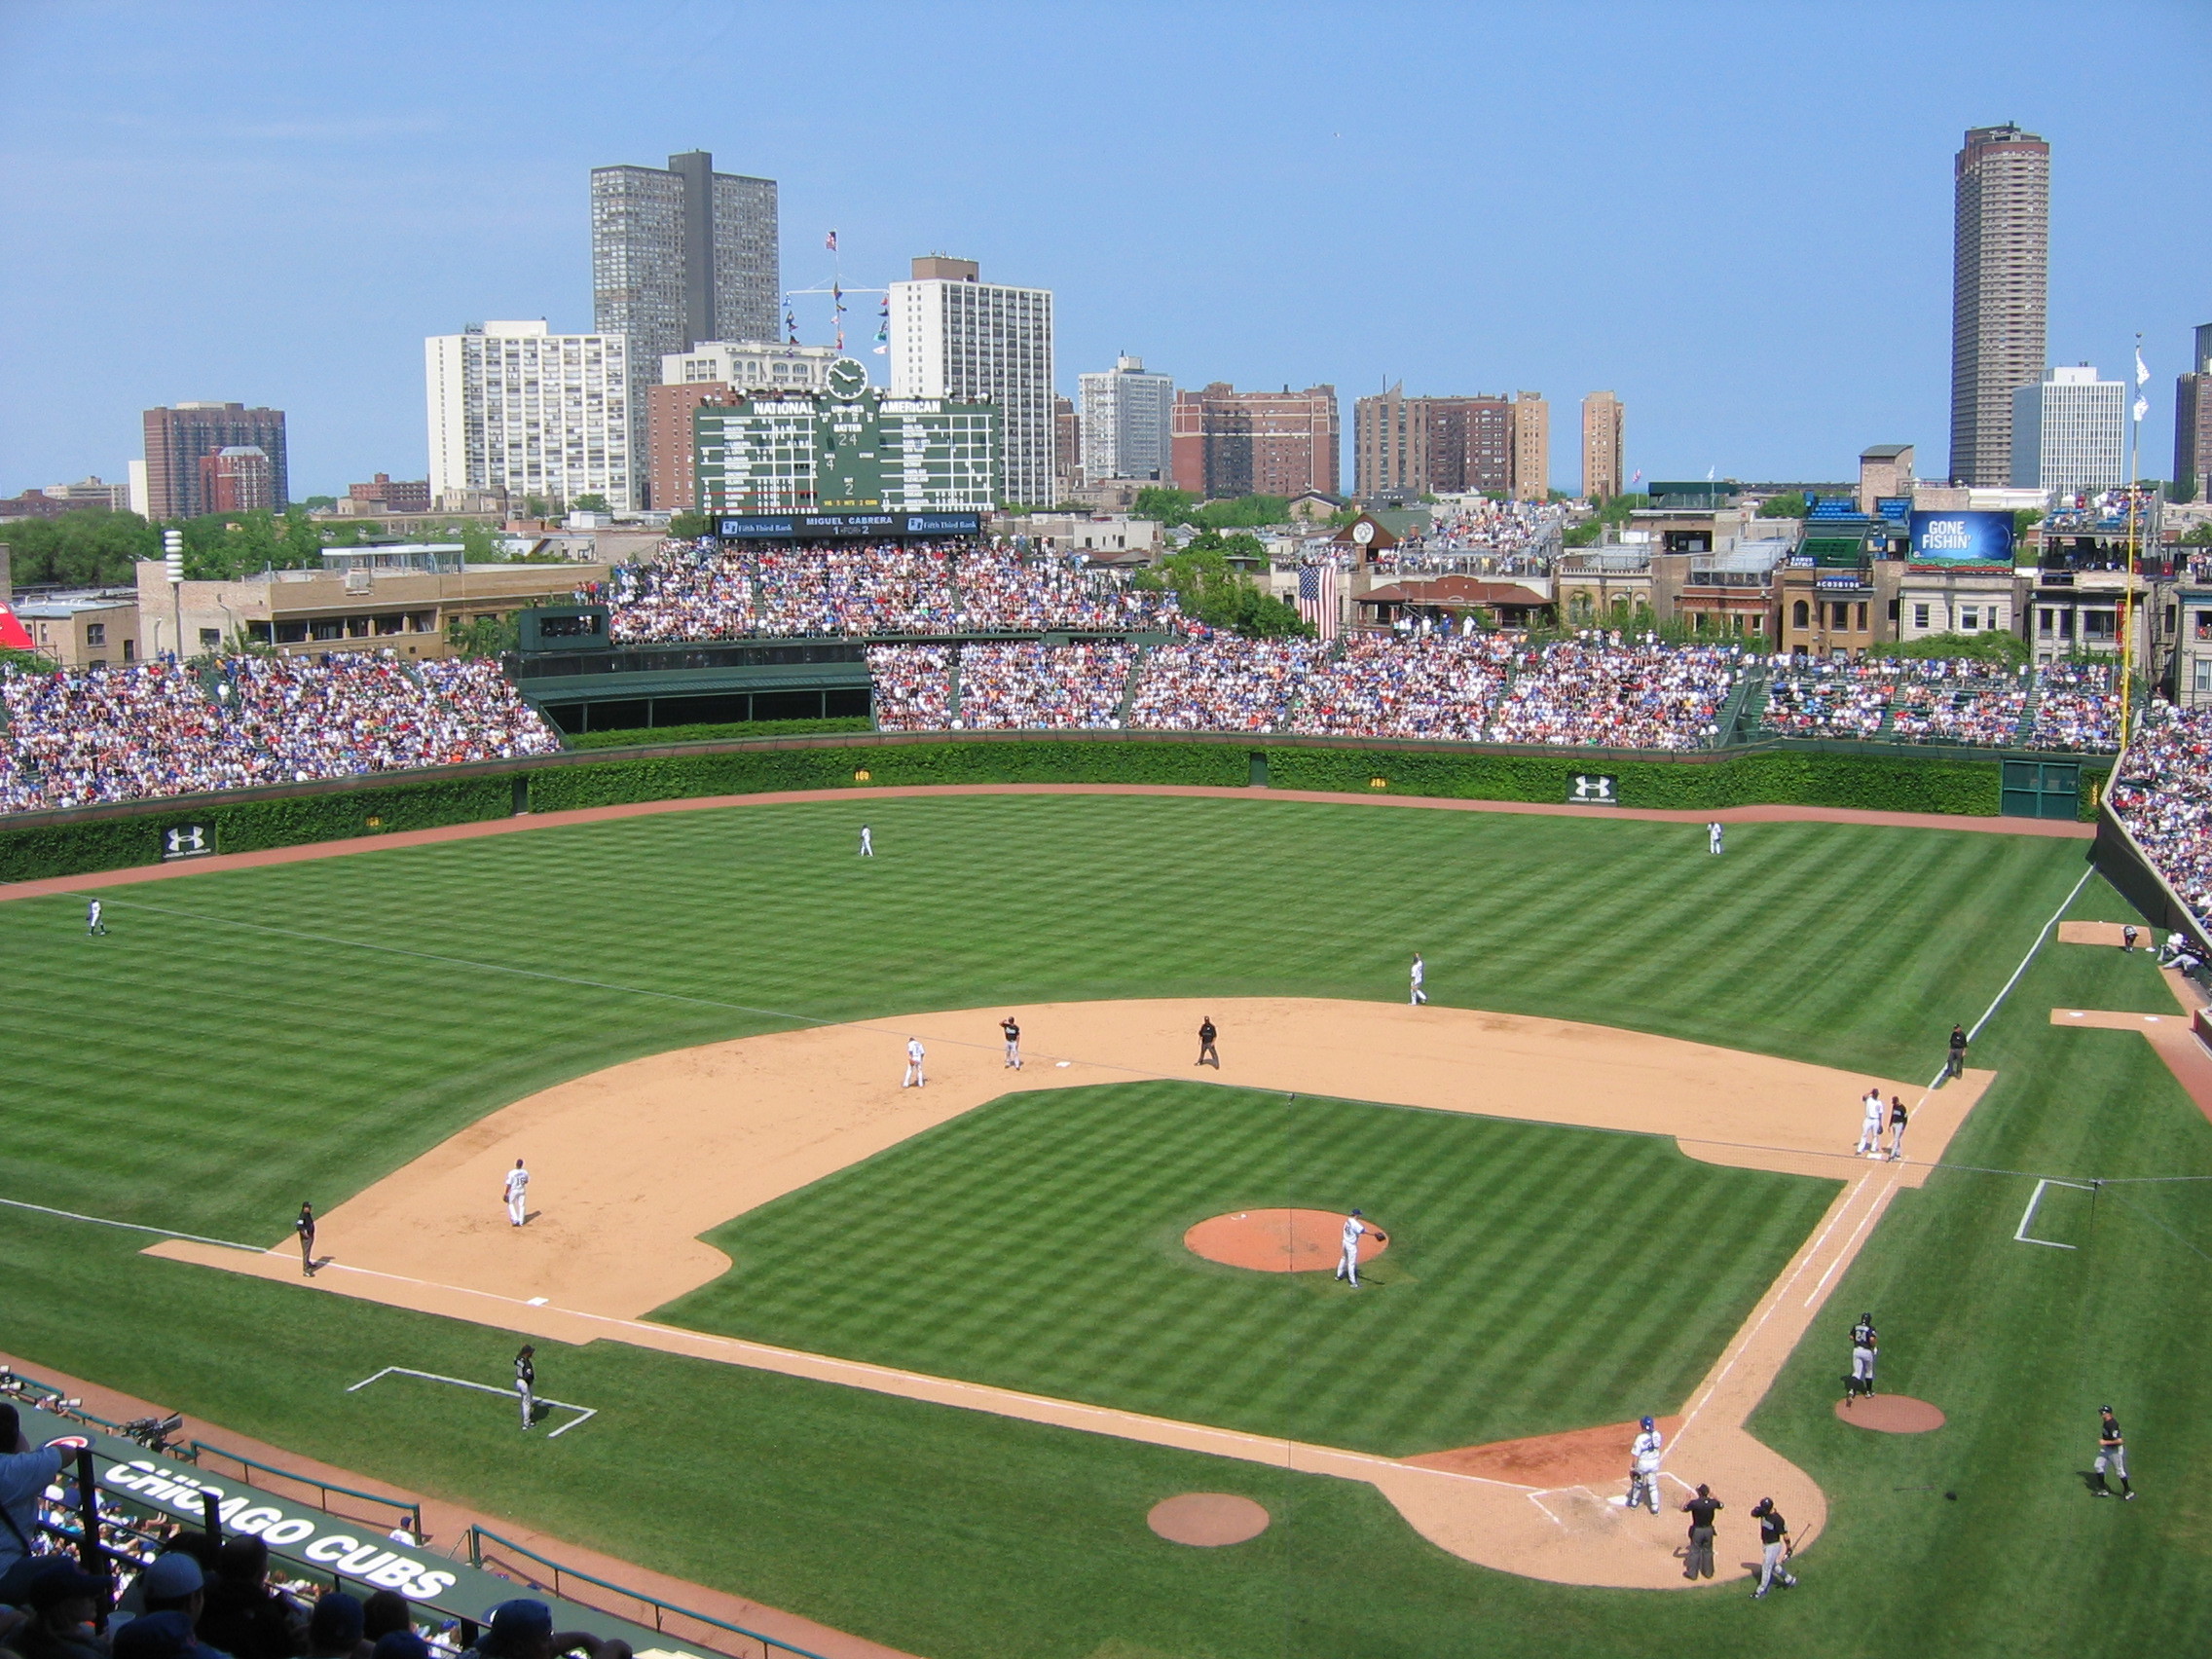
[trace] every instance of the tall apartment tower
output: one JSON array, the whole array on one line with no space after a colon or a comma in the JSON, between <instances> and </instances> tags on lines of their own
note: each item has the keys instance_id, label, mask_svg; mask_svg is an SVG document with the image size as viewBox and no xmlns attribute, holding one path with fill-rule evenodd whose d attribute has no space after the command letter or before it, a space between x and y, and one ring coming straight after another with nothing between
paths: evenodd
<instances>
[{"instance_id":1,"label":"tall apartment tower","mask_svg":"<svg viewBox=\"0 0 2212 1659\"><path fill-rule=\"evenodd\" d=\"M1502 394L1407 396L1398 385L1354 402L1354 490L1359 498L1370 500L1385 490L1417 494L1503 493L1510 487L1512 405Z\"/></svg>"},{"instance_id":2,"label":"tall apartment tower","mask_svg":"<svg viewBox=\"0 0 2212 1659\"><path fill-rule=\"evenodd\" d=\"M2178 500L2196 500L2212 481L2212 322L2194 329L2194 370L2177 378L2175 416L2175 459L2172 477Z\"/></svg>"},{"instance_id":3,"label":"tall apartment tower","mask_svg":"<svg viewBox=\"0 0 2212 1659\"><path fill-rule=\"evenodd\" d=\"M2013 393L2040 381L2046 368L2048 240L2049 146L2042 137L2009 125L1969 130L1955 160L1954 279L1950 472L1952 482L1980 487L2004 487L2011 478Z\"/></svg>"},{"instance_id":4,"label":"tall apartment tower","mask_svg":"<svg viewBox=\"0 0 2212 1659\"><path fill-rule=\"evenodd\" d=\"M232 448L255 448L268 459L268 500L256 502L281 512L289 503L284 411L231 402L185 402L173 407L146 410L143 419L147 517L157 522L197 517L218 510L211 500L201 461Z\"/></svg>"},{"instance_id":5,"label":"tall apartment tower","mask_svg":"<svg viewBox=\"0 0 2212 1659\"><path fill-rule=\"evenodd\" d=\"M1519 391L1512 406L1510 496L1517 500L1545 501L1550 488L1549 405L1538 391Z\"/></svg>"},{"instance_id":6,"label":"tall apartment tower","mask_svg":"<svg viewBox=\"0 0 2212 1659\"><path fill-rule=\"evenodd\" d=\"M710 341L774 341L782 336L777 184L774 180L715 172L709 152L696 151L671 156L667 169L623 166L593 168L590 175L594 334L624 336L629 342L631 454L646 454L645 394L663 357Z\"/></svg>"},{"instance_id":7,"label":"tall apartment tower","mask_svg":"<svg viewBox=\"0 0 2212 1659\"><path fill-rule=\"evenodd\" d=\"M1082 469L1086 480L1124 479L1166 483L1172 479L1171 414L1175 388L1171 376L1144 371L1142 358L1121 354L1113 371L1087 373L1079 376Z\"/></svg>"},{"instance_id":8,"label":"tall apartment tower","mask_svg":"<svg viewBox=\"0 0 2212 1659\"><path fill-rule=\"evenodd\" d=\"M1177 392L1172 409L1172 455L1175 486L1209 500L1260 494L1295 498L1310 491L1337 495L1341 429L1335 387L1325 384L1299 390L1238 392L1228 383L1212 383L1202 388Z\"/></svg>"},{"instance_id":9,"label":"tall apartment tower","mask_svg":"<svg viewBox=\"0 0 2212 1659\"><path fill-rule=\"evenodd\" d=\"M1595 391L1582 399L1582 497L1594 502L1622 494L1624 406L1612 391Z\"/></svg>"},{"instance_id":10,"label":"tall apartment tower","mask_svg":"<svg viewBox=\"0 0 2212 1659\"><path fill-rule=\"evenodd\" d=\"M491 321L425 341L425 383L430 488L434 500L453 491L500 489L517 509L529 496L567 505L587 493L604 497L612 510L625 513L638 505L632 447L631 381L626 339L620 335L554 335L543 320Z\"/></svg>"},{"instance_id":11,"label":"tall apartment tower","mask_svg":"<svg viewBox=\"0 0 2212 1659\"><path fill-rule=\"evenodd\" d=\"M992 403L1001 411L1004 501L1026 505L1051 505L1057 502L1051 291L980 283L977 262L935 255L913 259L911 279L891 283L888 301L892 396Z\"/></svg>"}]
</instances>

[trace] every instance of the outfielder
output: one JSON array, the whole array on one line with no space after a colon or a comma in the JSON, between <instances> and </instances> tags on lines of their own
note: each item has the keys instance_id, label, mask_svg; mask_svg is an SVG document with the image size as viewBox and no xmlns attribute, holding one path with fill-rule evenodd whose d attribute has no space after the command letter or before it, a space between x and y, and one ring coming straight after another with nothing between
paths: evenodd
<instances>
[{"instance_id":1,"label":"outfielder","mask_svg":"<svg viewBox=\"0 0 2212 1659\"><path fill-rule=\"evenodd\" d=\"M1019 1047L1020 1031L1014 1017L1010 1015L1002 1019L1001 1026L1005 1044L1005 1067L1011 1069L1021 1069L1022 1063Z\"/></svg>"},{"instance_id":2,"label":"outfielder","mask_svg":"<svg viewBox=\"0 0 2212 1659\"><path fill-rule=\"evenodd\" d=\"M1857 1155L1873 1156L1879 1153L1885 1110L1878 1088L1870 1088L1862 1100L1862 1129L1855 1150Z\"/></svg>"},{"instance_id":3,"label":"outfielder","mask_svg":"<svg viewBox=\"0 0 2212 1659\"><path fill-rule=\"evenodd\" d=\"M530 1177L522 1159L518 1158L512 1170L508 1171L504 1179L503 1194L511 1225L515 1227L523 1227L527 1219L527 1193Z\"/></svg>"},{"instance_id":4,"label":"outfielder","mask_svg":"<svg viewBox=\"0 0 2212 1659\"><path fill-rule=\"evenodd\" d=\"M105 927L103 917L103 904L101 900L94 898L89 902L87 916L87 936L105 936L108 931Z\"/></svg>"},{"instance_id":5,"label":"outfielder","mask_svg":"<svg viewBox=\"0 0 2212 1659\"><path fill-rule=\"evenodd\" d=\"M906 1046L907 1062L902 1088L912 1087L927 1087L924 1072L925 1049L918 1037L910 1037Z\"/></svg>"},{"instance_id":6,"label":"outfielder","mask_svg":"<svg viewBox=\"0 0 2212 1659\"><path fill-rule=\"evenodd\" d=\"M1417 951L1413 957L1410 972L1411 992L1410 1006L1426 1005L1427 999L1424 988L1425 969L1421 956Z\"/></svg>"},{"instance_id":7,"label":"outfielder","mask_svg":"<svg viewBox=\"0 0 2212 1659\"><path fill-rule=\"evenodd\" d=\"M1723 825L1718 821L1713 821L1708 825L1709 842L1709 853L1714 856L1720 856L1723 852Z\"/></svg>"},{"instance_id":8,"label":"outfielder","mask_svg":"<svg viewBox=\"0 0 2212 1659\"><path fill-rule=\"evenodd\" d=\"M2096 1495L2119 1496L2129 1501L2133 1499L2122 1432L2112 1408L2108 1405L2100 1407L2099 1450L2093 1464L2096 1481L2093 1491ZM2120 1481L2120 1491L2116 1494L2106 1480L2108 1470Z\"/></svg>"},{"instance_id":9,"label":"outfielder","mask_svg":"<svg viewBox=\"0 0 2212 1659\"><path fill-rule=\"evenodd\" d=\"M1656 1516L1660 1511L1658 1481L1665 1439L1649 1415L1641 1419L1640 1431L1632 1445L1632 1464L1626 1507L1633 1509L1647 1502L1650 1513Z\"/></svg>"},{"instance_id":10,"label":"outfielder","mask_svg":"<svg viewBox=\"0 0 2212 1659\"><path fill-rule=\"evenodd\" d=\"M534 1425L535 1416L534 1386L535 1382L534 1345L525 1345L519 1351L514 1361L515 1384L520 1406L522 1428L527 1431Z\"/></svg>"},{"instance_id":11,"label":"outfielder","mask_svg":"<svg viewBox=\"0 0 2212 1659\"><path fill-rule=\"evenodd\" d=\"M866 858L873 857L871 830L868 826L865 825L860 830L860 843L859 856Z\"/></svg>"},{"instance_id":12,"label":"outfielder","mask_svg":"<svg viewBox=\"0 0 2212 1659\"><path fill-rule=\"evenodd\" d=\"M1846 1405L1860 1397L1870 1397L1875 1393L1874 1377L1878 1339L1869 1311L1862 1314L1851 1331L1852 1352L1851 1371L1847 1385Z\"/></svg>"},{"instance_id":13,"label":"outfielder","mask_svg":"<svg viewBox=\"0 0 2212 1659\"><path fill-rule=\"evenodd\" d=\"M1346 1218L1343 1227L1340 1262L1334 1276L1340 1280L1347 1280L1353 1289L1359 1288L1358 1270L1358 1241L1362 1235L1372 1231L1379 1242L1386 1243L1387 1237L1380 1229L1371 1229L1362 1219L1363 1212L1355 1207Z\"/></svg>"},{"instance_id":14,"label":"outfielder","mask_svg":"<svg viewBox=\"0 0 2212 1659\"><path fill-rule=\"evenodd\" d=\"M1753 1599L1763 1599L1777 1578L1786 1587L1795 1587L1797 1581L1784 1564L1794 1551L1786 1521L1769 1497L1763 1497L1751 1513L1760 1521L1762 1553L1758 1589L1753 1594Z\"/></svg>"}]
</instances>

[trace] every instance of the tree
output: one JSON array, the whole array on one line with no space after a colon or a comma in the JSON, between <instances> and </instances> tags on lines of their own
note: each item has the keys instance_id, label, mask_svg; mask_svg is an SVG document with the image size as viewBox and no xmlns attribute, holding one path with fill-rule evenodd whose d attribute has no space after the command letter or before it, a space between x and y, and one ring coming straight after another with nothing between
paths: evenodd
<instances>
[{"instance_id":1,"label":"tree","mask_svg":"<svg viewBox=\"0 0 2212 1659\"><path fill-rule=\"evenodd\" d=\"M504 562L508 556L489 527L478 521L464 521L459 525L455 533L461 544L463 564L485 564Z\"/></svg>"},{"instance_id":2,"label":"tree","mask_svg":"<svg viewBox=\"0 0 2212 1659\"><path fill-rule=\"evenodd\" d=\"M305 507L295 506L287 511L284 520L283 540L288 553L297 567L310 568L319 564L323 547L321 531L309 517Z\"/></svg>"},{"instance_id":3,"label":"tree","mask_svg":"<svg viewBox=\"0 0 2212 1659\"><path fill-rule=\"evenodd\" d=\"M1254 528L1283 524L1288 521L1289 497L1251 495L1205 502L1197 509L1193 522L1202 529Z\"/></svg>"},{"instance_id":4,"label":"tree","mask_svg":"<svg viewBox=\"0 0 2212 1659\"><path fill-rule=\"evenodd\" d=\"M515 649L519 640L519 623L513 615L495 616L485 615L464 620L457 615L448 619L448 644L463 657L492 657Z\"/></svg>"},{"instance_id":5,"label":"tree","mask_svg":"<svg viewBox=\"0 0 2212 1659\"><path fill-rule=\"evenodd\" d=\"M2001 663L2014 668L2025 664L2029 656L2028 641L2010 632L1995 630L1971 634L1945 633L1927 636L1917 640L1876 648L1870 655L1908 660L1968 659Z\"/></svg>"},{"instance_id":6,"label":"tree","mask_svg":"<svg viewBox=\"0 0 2212 1659\"><path fill-rule=\"evenodd\" d=\"M1264 592L1257 581L1230 564L1231 558L1264 559L1265 553L1256 536L1202 531L1181 552L1168 556L1154 570L1139 573L1133 580L1135 587L1172 591L1183 613L1208 626L1255 638L1309 637L1312 628L1299 617L1296 608Z\"/></svg>"},{"instance_id":7,"label":"tree","mask_svg":"<svg viewBox=\"0 0 2212 1659\"><path fill-rule=\"evenodd\" d=\"M524 498L524 514L529 518L542 520L549 516L552 510L552 505L545 498L534 495Z\"/></svg>"},{"instance_id":8,"label":"tree","mask_svg":"<svg viewBox=\"0 0 2212 1659\"><path fill-rule=\"evenodd\" d=\"M671 537L681 539L696 538L709 535L711 528L711 523L706 514L698 512L681 511L672 513L667 531Z\"/></svg>"},{"instance_id":9,"label":"tree","mask_svg":"<svg viewBox=\"0 0 2212 1659\"><path fill-rule=\"evenodd\" d=\"M1787 492L1771 498L1759 505L1756 516L1760 518L1804 518L1807 510L1806 498L1802 492Z\"/></svg>"},{"instance_id":10,"label":"tree","mask_svg":"<svg viewBox=\"0 0 2212 1659\"><path fill-rule=\"evenodd\" d=\"M1138 490L1132 504L1132 513L1139 518L1158 521L1164 526L1171 527L1191 524L1197 504L1197 498L1188 492L1166 486L1152 486Z\"/></svg>"},{"instance_id":11,"label":"tree","mask_svg":"<svg viewBox=\"0 0 2212 1659\"><path fill-rule=\"evenodd\" d=\"M315 510L333 508L337 502L337 498L326 495L309 496L304 501L296 504L311 512Z\"/></svg>"},{"instance_id":12,"label":"tree","mask_svg":"<svg viewBox=\"0 0 2212 1659\"><path fill-rule=\"evenodd\" d=\"M2197 546L2212 546L2212 520L2197 525L2181 536L2180 540L2183 545Z\"/></svg>"},{"instance_id":13,"label":"tree","mask_svg":"<svg viewBox=\"0 0 2212 1659\"><path fill-rule=\"evenodd\" d=\"M2013 514L2013 535L2016 540L2025 536L2028 531L2044 518L2044 512L2038 509L2018 509Z\"/></svg>"},{"instance_id":14,"label":"tree","mask_svg":"<svg viewBox=\"0 0 2212 1659\"><path fill-rule=\"evenodd\" d=\"M585 493L577 497L570 503L571 510L596 513L607 513L611 510L606 496L598 493Z\"/></svg>"},{"instance_id":15,"label":"tree","mask_svg":"<svg viewBox=\"0 0 2212 1659\"><path fill-rule=\"evenodd\" d=\"M1625 523L1633 511L1649 505L1649 497L1641 493L1626 493L1605 498L1590 518L1568 529L1564 535L1564 544L1570 548L1589 546L1601 541L1605 526Z\"/></svg>"},{"instance_id":16,"label":"tree","mask_svg":"<svg viewBox=\"0 0 2212 1659\"><path fill-rule=\"evenodd\" d=\"M0 529L0 539L11 544L13 580L17 586L94 586L127 584L133 580L133 562L162 557L161 532L135 513L83 507L47 519L24 520Z\"/></svg>"}]
</instances>

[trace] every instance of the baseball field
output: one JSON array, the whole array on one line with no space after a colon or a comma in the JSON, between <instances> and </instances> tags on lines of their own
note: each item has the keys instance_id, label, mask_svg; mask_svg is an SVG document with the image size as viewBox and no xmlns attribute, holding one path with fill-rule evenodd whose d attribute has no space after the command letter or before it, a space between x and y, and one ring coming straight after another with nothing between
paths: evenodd
<instances>
[{"instance_id":1,"label":"baseball field","mask_svg":"<svg viewBox=\"0 0 2212 1659\"><path fill-rule=\"evenodd\" d=\"M1241 1659L1243 1655L2101 1654L2199 1651L2212 1641L2212 1380L2199 1354L2212 1305L2212 1126L2140 1034L2053 1023L2053 1011L2177 1013L2148 958L2058 940L2048 921L2127 917L2072 839L1823 823L1737 824L1717 859L1695 825L1133 794L756 802L108 887L105 939L64 894L0 903L0 1054L10 1094L0 1157L7 1349L330 1462L935 1658ZM1809 1494L1796 1590L1752 1605L1737 1549L1710 1586L1660 1588L1482 1540L1488 1512L1442 1516L1486 1447L1707 1410L1735 1390L1746 1443ZM1274 1206L1365 1211L1390 1237L1361 1287L1206 1261L1184 1243L1197 1223ZM457 1390L348 1387L387 1365L502 1382L518 1329L537 1336L541 1390L599 1414L559 1440L518 1434L508 1406ZM1866 1083L1921 1100L1951 1027L1990 1012L1963 1081L1930 1095L1902 1168L1848 1158ZM1866 1309L1882 1326L1881 1387L1938 1405L1941 1429L1873 1434L1837 1418L1850 1322ZM1474 1494L1604 1556L1596 1473ZM1197 1549L1154 1534L1151 1507L1192 1492L1256 1499L1270 1525L1246 1543ZM303 1198L325 1214L326 1272L102 1224L280 1248ZM2085 1473L2103 1402L2126 1423L2138 1501L2093 1502ZM532 1159L531 1228L509 1230L490 1178L517 1147ZM1019 1075L1000 1063L997 1017L1019 1011L1029 1054ZM1221 1025L1221 1071L1191 1066L1197 1010ZM930 1043L931 1088L898 1088L907 1034ZM1406 1009L1406 962L1419 950L1432 1007ZM1761 1493L1715 1482L1737 1519Z\"/></svg>"}]
</instances>

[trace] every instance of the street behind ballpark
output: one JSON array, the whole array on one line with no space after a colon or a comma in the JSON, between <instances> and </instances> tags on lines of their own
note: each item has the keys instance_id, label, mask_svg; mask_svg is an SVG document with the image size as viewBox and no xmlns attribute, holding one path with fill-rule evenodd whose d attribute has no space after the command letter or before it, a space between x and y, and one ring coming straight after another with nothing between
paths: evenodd
<instances>
[{"instance_id":1,"label":"street behind ballpark","mask_svg":"<svg viewBox=\"0 0 2212 1659\"><path fill-rule=\"evenodd\" d=\"M1020 797L733 808L207 876L113 893L108 940L84 940L81 905L50 899L0 909L0 1052L24 1088L0 1149L0 1196L218 1236L275 1242L301 1196L331 1205L509 1098L631 1056L779 1027L777 1014L841 1018L1019 999L1261 993L1402 998L1404 958L1421 948L1436 1002L1593 1020L1899 1076L1932 1075L1949 1023L1984 1008L2081 868L2077 843L1813 825L1741 827L1713 861L1696 827L1232 801ZM2081 1251L2029 1250L2009 1237L2032 1181L1950 1171L1898 1202L1829 1307L1874 1307L1885 1331L1883 1384L1941 1403L1952 1425L1911 1441L1861 1434L1832 1419L1843 1346L1806 1343L1752 1425L1827 1487L1833 1515L1793 1597L1753 1608L1729 1590L1653 1598L1560 1589L1476 1569L1426 1547L1368 1490L600 1346L539 1351L545 1387L604 1415L549 1450L460 1402L340 1393L385 1363L498 1380L512 1349L496 1332L142 1259L130 1235L1 1212L18 1350L363 1472L480 1502L581 1541L931 1654L1642 1653L1675 1640L1721 1653L2124 1652L2207 1635L2202 1371L2190 1346L2208 1312L2202 1187L2141 1188L2102 1203ZM2047 945L1975 1050L2002 1076L1952 1150L1954 1161L2055 1175L2212 1173L2212 1130L2132 1034L2051 1030L2050 1007L2170 1008L2147 962ZM1190 1489L1247 1493L1277 1516L1262 1539L1224 1553L1176 1550L1143 1530L1149 1503ZM2127 1422L2143 1502L2093 1505L2078 1480L2104 1398ZM1730 1243L1694 1213L1652 1229L1647 1250L1692 1273ZM2070 914L2120 918L2120 901L2094 882ZM880 857L852 856L864 809Z\"/></svg>"}]
</instances>

